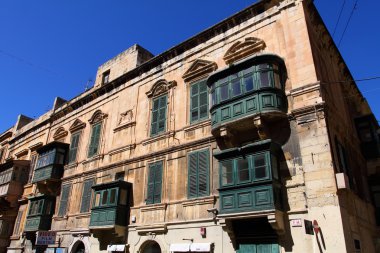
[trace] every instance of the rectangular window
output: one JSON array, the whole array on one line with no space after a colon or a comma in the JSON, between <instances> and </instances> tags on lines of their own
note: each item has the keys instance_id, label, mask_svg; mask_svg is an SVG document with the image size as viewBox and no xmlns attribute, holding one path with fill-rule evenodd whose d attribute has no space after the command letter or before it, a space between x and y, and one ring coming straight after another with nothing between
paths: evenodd
<instances>
[{"instance_id":1,"label":"rectangular window","mask_svg":"<svg viewBox=\"0 0 380 253\"><path fill-rule=\"evenodd\" d=\"M15 223L14 228L13 234L15 235L19 235L20 231L20 225L23 214L24 213L23 210L19 210L18 213Z\"/></svg>"},{"instance_id":2,"label":"rectangular window","mask_svg":"<svg viewBox=\"0 0 380 253\"><path fill-rule=\"evenodd\" d=\"M221 163L221 167L222 185L229 185L234 183L234 178L233 174L234 171L233 166L234 162L233 160L229 160L227 161L222 161Z\"/></svg>"},{"instance_id":3,"label":"rectangular window","mask_svg":"<svg viewBox=\"0 0 380 253\"><path fill-rule=\"evenodd\" d=\"M163 95L153 100L152 114L151 127L151 136L152 136L156 135L165 131L166 120L167 100L167 95Z\"/></svg>"},{"instance_id":4,"label":"rectangular window","mask_svg":"<svg viewBox=\"0 0 380 253\"><path fill-rule=\"evenodd\" d=\"M149 165L148 183L147 196L146 202L147 204L151 204L160 203L161 201L162 182L163 166L163 162L161 161Z\"/></svg>"},{"instance_id":5,"label":"rectangular window","mask_svg":"<svg viewBox=\"0 0 380 253\"><path fill-rule=\"evenodd\" d=\"M38 168L44 167L49 165L54 164L55 157L56 151L56 149L51 149L53 150L49 150L40 154L39 155L37 162L36 170Z\"/></svg>"},{"instance_id":6,"label":"rectangular window","mask_svg":"<svg viewBox=\"0 0 380 253\"><path fill-rule=\"evenodd\" d=\"M85 180L83 184L82 198L81 201L80 213L82 213L89 212L91 200L92 194L92 186L94 185L95 181L96 180L92 178L92 179Z\"/></svg>"},{"instance_id":7,"label":"rectangular window","mask_svg":"<svg viewBox=\"0 0 380 253\"><path fill-rule=\"evenodd\" d=\"M206 80L203 80L198 82L191 85L190 104L190 121L191 123L196 122L203 119L208 118L208 90L206 82Z\"/></svg>"},{"instance_id":8,"label":"rectangular window","mask_svg":"<svg viewBox=\"0 0 380 253\"><path fill-rule=\"evenodd\" d=\"M37 158L37 155L35 154L34 153L31 157L31 159L29 171L28 183L31 183L33 176L35 166Z\"/></svg>"},{"instance_id":9,"label":"rectangular window","mask_svg":"<svg viewBox=\"0 0 380 253\"><path fill-rule=\"evenodd\" d=\"M206 150L198 151L190 153L188 157L188 197L191 198L205 196L209 195L209 151L207 148Z\"/></svg>"},{"instance_id":10,"label":"rectangular window","mask_svg":"<svg viewBox=\"0 0 380 253\"><path fill-rule=\"evenodd\" d=\"M258 154L260 155L256 155L253 157L254 171L254 178L255 180L268 179L269 177L268 172L269 174L268 166L269 168L269 164L267 162L266 155L264 154Z\"/></svg>"},{"instance_id":11,"label":"rectangular window","mask_svg":"<svg viewBox=\"0 0 380 253\"><path fill-rule=\"evenodd\" d=\"M101 130L101 122L98 123L92 126L92 128L90 142L88 153L88 158L92 157L98 154L99 150L99 146Z\"/></svg>"},{"instance_id":12,"label":"rectangular window","mask_svg":"<svg viewBox=\"0 0 380 253\"><path fill-rule=\"evenodd\" d=\"M107 84L109 81L110 71L109 70L105 72L102 74L102 84Z\"/></svg>"},{"instance_id":13,"label":"rectangular window","mask_svg":"<svg viewBox=\"0 0 380 253\"><path fill-rule=\"evenodd\" d=\"M75 162L76 160L78 147L79 145L80 132L76 132L78 133L74 133L71 137L71 141L69 151L69 158L68 162L69 164Z\"/></svg>"},{"instance_id":14,"label":"rectangular window","mask_svg":"<svg viewBox=\"0 0 380 253\"><path fill-rule=\"evenodd\" d=\"M237 160L238 180L239 183L248 182L250 181L250 175L249 164L249 160L246 158Z\"/></svg>"},{"instance_id":15,"label":"rectangular window","mask_svg":"<svg viewBox=\"0 0 380 253\"><path fill-rule=\"evenodd\" d=\"M62 217L66 215L67 211L67 208L68 200L70 192L71 186L72 185L68 184L63 186L62 185L61 197L58 214L58 216Z\"/></svg>"}]
</instances>

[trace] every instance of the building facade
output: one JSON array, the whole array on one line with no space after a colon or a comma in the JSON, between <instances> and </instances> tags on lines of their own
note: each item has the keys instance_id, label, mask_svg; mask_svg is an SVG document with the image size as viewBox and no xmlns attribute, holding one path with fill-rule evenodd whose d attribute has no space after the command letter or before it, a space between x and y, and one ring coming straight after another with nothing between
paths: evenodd
<instances>
[{"instance_id":1,"label":"building facade","mask_svg":"<svg viewBox=\"0 0 380 253\"><path fill-rule=\"evenodd\" d=\"M269 0L259 2L157 56L136 44L99 67L94 87L68 101L57 97L51 110L35 120L21 115L13 127L0 135L0 183L1 223L5 232L0 233L1 252L64 252L71 253L114 252L148 253L171 252L272 252L379 252L379 189L380 155L379 126L344 62L312 2L308 0Z\"/></svg>"}]
</instances>

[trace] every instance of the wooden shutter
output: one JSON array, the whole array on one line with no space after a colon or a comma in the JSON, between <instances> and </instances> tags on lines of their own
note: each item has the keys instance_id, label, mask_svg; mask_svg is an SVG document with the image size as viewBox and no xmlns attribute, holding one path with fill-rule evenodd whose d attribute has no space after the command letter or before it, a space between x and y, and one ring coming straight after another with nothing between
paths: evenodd
<instances>
[{"instance_id":1,"label":"wooden shutter","mask_svg":"<svg viewBox=\"0 0 380 253\"><path fill-rule=\"evenodd\" d=\"M154 99L153 104L152 110L151 131L151 135L155 135L157 134L165 131L166 119L167 98L167 95L165 95Z\"/></svg>"},{"instance_id":2,"label":"wooden shutter","mask_svg":"<svg viewBox=\"0 0 380 253\"><path fill-rule=\"evenodd\" d=\"M93 178L91 179L85 180L83 184L82 199L80 211L81 213L88 212L90 208L91 199L92 195L92 187L94 184L95 180Z\"/></svg>"},{"instance_id":3,"label":"wooden shutter","mask_svg":"<svg viewBox=\"0 0 380 253\"><path fill-rule=\"evenodd\" d=\"M190 103L190 108L191 106L190 113L190 119L191 123L208 117L208 91L206 83L206 79L196 83L191 86Z\"/></svg>"},{"instance_id":4,"label":"wooden shutter","mask_svg":"<svg viewBox=\"0 0 380 253\"><path fill-rule=\"evenodd\" d=\"M20 225L23 214L23 210L19 210L18 213L15 224L13 234L15 235L19 235L20 229Z\"/></svg>"},{"instance_id":5,"label":"wooden shutter","mask_svg":"<svg viewBox=\"0 0 380 253\"><path fill-rule=\"evenodd\" d=\"M156 162L158 163L151 164L149 167L148 183L147 196L146 203L149 204L160 203L161 201L162 181L162 162Z\"/></svg>"},{"instance_id":6,"label":"wooden shutter","mask_svg":"<svg viewBox=\"0 0 380 253\"><path fill-rule=\"evenodd\" d=\"M189 166L188 183L188 197L190 198L204 196L209 194L209 189L208 185L209 177L209 149L200 151L194 152L189 155L188 168Z\"/></svg>"},{"instance_id":7,"label":"wooden shutter","mask_svg":"<svg viewBox=\"0 0 380 253\"><path fill-rule=\"evenodd\" d=\"M101 123L97 123L97 124L93 126L92 131L92 132L89 149L88 156L89 157L91 157L97 154L98 152L99 141L100 139Z\"/></svg>"},{"instance_id":8,"label":"wooden shutter","mask_svg":"<svg viewBox=\"0 0 380 253\"><path fill-rule=\"evenodd\" d=\"M67 208L67 204L70 191L71 187L71 185L69 184L62 186L61 197L59 209L58 216L62 216L66 215Z\"/></svg>"},{"instance_id":9,"label":"wooden shutter","mask_svg":"<svg viewBox=\"0 0 380 253\"><path fill-rule=\"evenodd\" d=\"M75 161L76 159L77 151L79 142L80 132L73 134L71 140L70 148L69 153L69 163L71 163Z\"/></svg>"}]
</instances>

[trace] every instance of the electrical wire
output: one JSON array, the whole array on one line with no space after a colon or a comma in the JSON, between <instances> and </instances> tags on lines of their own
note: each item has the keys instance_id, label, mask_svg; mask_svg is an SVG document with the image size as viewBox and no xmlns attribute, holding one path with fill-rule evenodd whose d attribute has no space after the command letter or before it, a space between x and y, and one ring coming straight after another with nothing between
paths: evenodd
<instances>
[{"instance_id":1,"label":"electrical wire","mask_svg":"<svg viewBox=\"0 0 380 253\"><path fill-rule=\"evenodd\" d=\"M355 11L357 6L358 0L356 0L351 12L346 24L345 28L338 43L338 47L339 47L342 40L344 36L349 24L354 12Z\"/></svg>"},{"instance_id":2,"label":"electrical wire","mask_svg":"<svg viewBox=\"0 0 380 253\"><path fill-rule=\"evenodd\" d=\"M332 37L334 37L335 33L341 17L344 7L346 3L346 0L344 0L340 10L340 12L338 16L337 23L336 21L335 27L333 32Z\"/></svg>"}]
</instances>

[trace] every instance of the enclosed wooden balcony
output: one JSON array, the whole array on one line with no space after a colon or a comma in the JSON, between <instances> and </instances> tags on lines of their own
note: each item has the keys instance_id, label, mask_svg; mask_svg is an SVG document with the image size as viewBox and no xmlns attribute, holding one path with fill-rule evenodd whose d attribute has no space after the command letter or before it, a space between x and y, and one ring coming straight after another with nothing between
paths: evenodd
<instances>
[{"instance_id":1,"label":"enclosed wooden balcony","mask_svg":"<svg viewBox=\"0 0 380 253\"><path fill-rule=\"evenodd\" d=\"M55 206L55 197L42 195L35 197L29 199L29 210L25 224L24 230L27 232L31 232L41 230L49 230L51 227L52 215L53 217Z\"/></svg>"},{"instance_id":2,"label":"enclosed wooden balcony","mask_svg":"<svg viewBox=\"0 0 380 253\"><path fill-rule=\"evenodd\" d=\"M69 144L57 142L52 142L42 147L37 150L38 154L38 158L34 172L32 183L39 183L44 182L59 181L63 174L63 168L66 160L66 156Z\"/></svg>"},{"instance_id":3,"label":"enclosed wooden balcony","mask_svg":"<svg viewBox=\"0 0 380 253\"><path fill-rule=\"evenodd\" d=\"M109 183L99 184L92 187L94 191L94 203L91 212L90 224L89 226L91 231L96 232L104 230L111 230L115 233L120 235L120 236L124 234L125 228L128 225L130 209L130 198L131 184L127 182L123 181L114 181Z\"/></svg>"},{"instance_id":4,"label":"enclosed wooden balcony","mask_svg":"<svg viewBox=\"0 0 380 253\"><path fill-rule=\"evenodd\" d=\"M373 159L380 158L380 129L377 121L374 115L372 114L355 119L356 128L361 142L361 150L364 157L368 159Z\"/></svg>"},{"instance_id":5,"label":"enclosed wooden balcony","mask_svg":"<svg viewBox=\"0 0 380 253\"><path fill-rule=\"evenodd\" d=\"M26 160L11 160L6 163L0 165L0 198L5 200L11 205L16 203L13 202L17 202L18 198L22 195L23 191L23 186L27 183L29 172L29 166L30 162ZM5 207L3 205L0 209Z\"/></svg>"},{"instance_id":6,"label":"enclosed wooden balcony","mask_svg":"<svg viewBox=\"0 0 380 253\"><path fill-rule=\"evenodd\" d=\"M219 161L220 167L220 186L219 190L220 200L220 214L255 212L259 213L263 211L267 213L277 210L282 210L282 202L281 193L283 188L280 181L279 168L280 145L267 140L237 148L230 149L213 153Z\"/></svg>"},{"instance_id":7,"label":"enclosed wooden balcony","mask_svg":"<svg viewBox=\"0 0 380 253\"><path fill-rule=\"evenodd\" d=\"M285 93L286 69L283 60L277 56L273 55L260 55L241 61L213 74L207 81L211 94L211 106L210 110L212 125L212 133L216 138L221 147L231 147L254 140L262 139L264 134L266 138L277 139L281 139L277 132L287 126L287 115L288 105ZM228 143L228 139L233 139L233 143Z\"/></svg>"}]
</instances>

